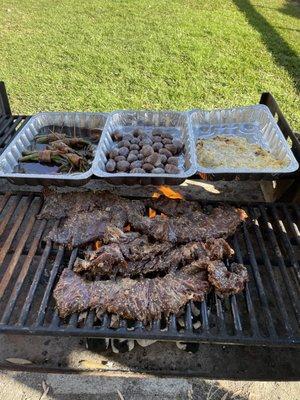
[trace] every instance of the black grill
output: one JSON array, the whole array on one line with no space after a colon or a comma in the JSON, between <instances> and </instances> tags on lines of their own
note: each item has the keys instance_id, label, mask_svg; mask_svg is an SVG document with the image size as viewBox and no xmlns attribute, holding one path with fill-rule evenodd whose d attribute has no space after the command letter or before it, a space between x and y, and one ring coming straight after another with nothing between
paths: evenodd
<instances>
[{"instance_id":1,"label":"black grill","mask_svg":"<svg viewBox=\"0 0 300 400\"><path fill-rule=\"evenodd\" d=\"M4 149L10 142L15 135L17 131L18 130L28 121L30 117L22 115L12 116L7 115L1 116L0 114L0 154Z\"/></svg>"},{"instance_id":2,"label":"black grill","mask_svg":"<svg viewBox=\"0 0 300 400\"><path fill-rule=\"evenodd\" d=\"M55 222L35 219L44 201L39 195L2 194L0 198L0 332L7 333L50 335L70 335L88 337L112 337L191 341L221 343L279 345L300 345L299 321L300 317L299 292L299 276L300 242L299 223L300 207L295 205L281 204L268 205L264 204L240 205L245 208L253 219L253 223L243 225L230 242L235 250L236 261L244 263L248 268L250 280L243 294L220 300L215 294L209 294L205 302L194 304L188 304L182 317L171 316L168 320L155 321L151 327L146 327L139 323L122 320L117 327L111 327L111 316L106 315L100 320L95 319L94 312L73 315L66 320L61 320L55 309L52 293L63 267L72 268L79 249L70 251L42 239Z\"/></svg>"}]
</instances>

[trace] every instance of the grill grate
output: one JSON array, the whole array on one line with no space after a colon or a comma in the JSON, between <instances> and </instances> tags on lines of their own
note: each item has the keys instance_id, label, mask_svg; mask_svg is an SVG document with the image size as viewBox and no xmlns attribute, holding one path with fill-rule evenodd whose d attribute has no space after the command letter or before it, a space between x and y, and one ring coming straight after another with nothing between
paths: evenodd
<instances>
[{"instance_id":1,"label":"grill grate","mask_svg":"<svg viewBox=\"0 0 300 400\"><path fill-rule=\"evenodd\" d=\"M72 268L79 249L70 251L54 245L49 241L44 243L42 238L56 222L35 219L44 201L39 195L2 194L0 200L0 333L10 333L51 335L71 335L87 337L113 337L192 341L219 343L279 345L300 345L299 325L300 317L299 295L300 289L299 267L300 253L300 241L299 224L300 206L284 204L264 205L242 205L254 220L252 224L244 225L230 241L235 250L236 261L244 263L248 268L250 279L243 294L232 296L227 299L220 299L214 294L209 294L205 302L195 304L189 303L182 317L171 316L168 321L163 320L155 321L151 328L145 327L141 323L122 320L116 328L112 316L106 315L100 320L95 320L95 313L91 311L80 314L74 314L64 321L59 318L54 306L52 291L63 268Z\"/></svg>"}]
</instances>

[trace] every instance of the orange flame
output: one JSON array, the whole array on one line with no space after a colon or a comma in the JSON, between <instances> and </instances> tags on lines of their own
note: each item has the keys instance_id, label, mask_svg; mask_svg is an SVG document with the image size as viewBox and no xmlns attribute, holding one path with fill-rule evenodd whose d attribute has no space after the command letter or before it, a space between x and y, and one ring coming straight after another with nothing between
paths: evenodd
<instances>
[{"instance_id":1,"label":"orange flame","mask_svg":"<svg viewBox=\"0 0 300 400\"><path fill-rule=\"evenodd\" d=\"M149 218L154 218L155 217L157 213L155 212L157 211L151 208L149 208L148 212Z\"/></svg>"},{"instance_id":2,"label":"orange flame","mask_svg":"<svg viewBox=\"0 0 300 400\"><path fill-rule=\"evenodd\" d=\"M166 196L167 197L173 199L183 199L183 197L181 193L177 192L169 187L170 186L160 186L159 188L160 192Z\"/></svg>"},{"instance_id":3,"label":"orange flame","mask_svg":"<svg viewBox=\"0 0 300 400\"><path fill-rule=\"evenodd\" d=\"M204 180L208 180L208 174L204 173L200 173L200 171L198 174L200 178Z\"/></svg>"},{"instance_id":4,"label":"orange flame","mask_svg":"<svg viewBox=\"0 0 300 400\"><path fill-rule=\"evenodd\" d=\"M102 245L102 241L101 240L97 240L94 244L94 249L96 250L100 249Z\"/></svg>"},{"instance_id":5,"label":"orange flame","mask_svg":"<svg viewBox=\"0 0 300 400\"><path fill-rule=\"evenodd\" d=\"M151 197L154 198L158 199L161 195L160 193L156 192L154 192Z\"/></svg>"},{"instance_id":6,"label":"orange flame","mask_svg":"<svg viewBox=\"0 0 300 400\"><path fill-rule=\"evenodd\" d=\"M123 232L130 232L131 230L131 225L129 224L125 226L123 230L125 231Z\"/></svg>"}]
</instances>

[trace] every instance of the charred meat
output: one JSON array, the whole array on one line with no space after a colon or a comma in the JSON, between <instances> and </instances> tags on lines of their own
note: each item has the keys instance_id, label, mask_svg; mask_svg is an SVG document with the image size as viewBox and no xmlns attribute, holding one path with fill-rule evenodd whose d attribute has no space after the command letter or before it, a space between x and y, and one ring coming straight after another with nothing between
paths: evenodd
<instances>
[{"instance_id":1,"label":"charred meat","mask_svg":"<svg viewBox=\"0 0 300 400\"><path fill-rule=\"evenodd\" d=\"M170 242L154 243L149 243L147 236L143 236L135 237L131 232L122 234L122 238L123 242L116 243L115 241L105 245L94 251L86 251L84 254L84 259L77 258L74 267L74 271L79 273L88 272L95 276L115 276L118 274L124 276L146 275L152 272L168 272L184 266L198 259L205 261L220 259L231 256L233 251L227 242L223 239L216 239L210 240L206 243L194 242L178 246L173 246Z\"/></svg>"},{"instance_id":2,"label":"charred meat","mask_svg":"<svg viewBox=\"0 0 300 400\"><path fill-rule=\"evenodd\" d=\"M51 191L46 197L45 204L38 218L50 219L54 218L58 219L65 218L58 227L53 228L45 239L50 239L56 243L66 246L70 248L78 246L84 245L98 239L102 239L108 228L114 229L123 228L127 222L130 212L140 215L146 211L143 203L139 201L131 201L106 192L92 193L94 192L85 193L79 192L59 194Z\"/></svg>"},{"instance_id":3,"label":"charred meat","mask_svg":"<svg viewBox=\"0 0 300 400\"><path fill-rule=\"evenodd\" d=\"M233 294L240 293L244 288L245 284L248 280L248 275L246 267L240 264L233 263L231 266L231 272L227 269L223 262L219 261L215 261L207 264L208 278L209 282L213 285L218 295L222 297L227 296Z\"/></svg>"},{"instance_id":4,"label":"charred meat","mask_svg":"<svg viewBox=\"0 0 300 400\"><path fill-rule=\"evenodd\" d=\"M69 269L65 269L62 274L58 283L54 291L54 296L59 311L59 315L63 318L75 312L80 312L89 308L96 310L98 316L105 312L112 313L124 318L141 321L144 323L148 323L152 321L171 314L179 314L183 309L187 302L191 300L198 301L202 301L209 288L205 270L184 270L175 274L171 273L162 278L135 280L128 278L123 278L116 281L101 281L89 282L84 279Z\"/></svg>"},{"instance_id":5,"label":"charred meat","mask_svg":"<svg viewBox=\"0 0 300 400\"><path fill-rule=\"evenodd\" d=\"M188 301L202 301L210 289L214 288L221 297L241 292L248 280L248 276L245 266L233 264L231 273L221 261L206 261L202 259L198 259L187 265L178 271L169 273L162 278L158 277L151 279L145 278L138 280L127 278L121 278L114 280L89 282L68 268L64 270L54 291L54 295L60 316L63 318L75 312L80 312L89 308L96 310L98 316L106 312L111 313L123 318L138 320L146 324L156 319L172 314L179 315Z\"/></svg>"},{"instance_id":6,"label":"charred meat","mask_svg":"<svg viewBox=\"0 0 300 400\"><path fill-rule=\"evenodd\" d=\"M135 200L131 200L123 198L106 191L100 192L81 192L59 193L58 192L46 189L43 194L45 199L43 207L38 217L40 219L58 219L66 217L69 217L82 212L92 212L95 210L101 210L112 211L112 207L115 206L123 207L127 212L131 211L139 215L145 214L145 207L142 201Z\"/></svg>"},{"instance_id":7,"label":"charred meat","mask_svg":"<svg viewBox=\"0 0 300 400\"><path fill-rule=\"evenodd\" d=\"M159 241L169 241L175 243L187 243L191 241L198 241L207 240L211 238L225 238L233 234L240 223L246 219L247 215L243 210L228 206L217 206L210 214L206 214L200 211L193 214L193 219L188 215L183 215L166 219L160 215L153 218L144 217L140 215L131 214L129 221L135 230L139 232L144 233Z\"/></svg>"},{"instance_id":8,"label":"charred meat","mask_svg":"<svg viewBox=\"0 0 300 400\"><path fill-rule=\"evenodd\" d=\"M180 199L180 200L175 199L171 200L163 196L162 196L157 199L151 199L145 200L145 205L153 209L170 217L175 217L183 215L187 215L194 216L194 213L201 212L202 208L198 202L192 201L188 201Z\"/></svg>"},{"instance_id":9,"label":"charred meat","mask_svg":"<svg viewBox=\"0 0 300 400\"><path fill-rule=\"evenodd\" d=\"M63 245L69 248L71 248L89 243L102 237L108 224L110 223L110 214L97 211L94 213L89 213L85 212L80 214L80 217L76 214L68 218L64 221L58 227L54 227L44 239L49 239L56 243Z\"/></svg>"}]
</instances>

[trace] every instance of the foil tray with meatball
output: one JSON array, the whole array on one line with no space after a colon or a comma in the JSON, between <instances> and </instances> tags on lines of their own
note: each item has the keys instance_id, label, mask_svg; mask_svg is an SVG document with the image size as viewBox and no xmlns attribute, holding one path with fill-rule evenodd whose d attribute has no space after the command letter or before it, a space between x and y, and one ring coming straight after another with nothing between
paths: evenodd
<instances>
[{"instance_id":1,"label":"foil tray with meatball","mask_svg":"<svg viewBox=\"0 0 300 400\"><path fill-rule=\"evenodd\" d=\"M93 173L100 177L105 178L115 184L179 184L195 173L196 167L194 139L190 131L187 113L182 112L138 111L118 111L111 114L107 121L99 144L96 153L93 169Z\"/></svg>"}]
</instances>

